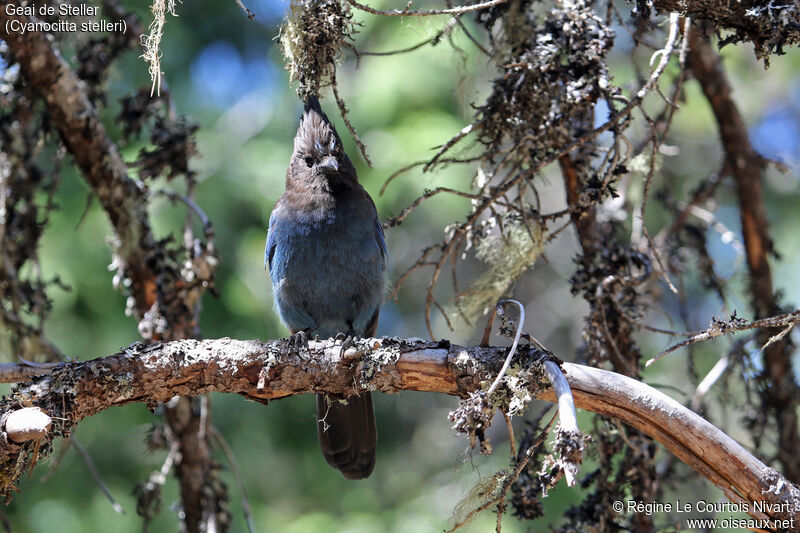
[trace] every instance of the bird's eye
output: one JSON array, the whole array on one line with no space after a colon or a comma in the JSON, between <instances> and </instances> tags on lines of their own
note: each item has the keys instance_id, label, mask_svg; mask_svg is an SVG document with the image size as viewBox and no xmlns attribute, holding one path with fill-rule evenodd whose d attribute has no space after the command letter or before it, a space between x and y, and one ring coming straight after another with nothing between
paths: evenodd
<instances>
[{"instance_id":1,"label":"bird's eye","mask_svg":"<svg viewBox=\"0 0 800 533\"><path fill-rule=\"evenodd\" d=\"M312 157L305 157L304 161L308 168L312 167L314 162Z\"/></svg>"}]
</instances>

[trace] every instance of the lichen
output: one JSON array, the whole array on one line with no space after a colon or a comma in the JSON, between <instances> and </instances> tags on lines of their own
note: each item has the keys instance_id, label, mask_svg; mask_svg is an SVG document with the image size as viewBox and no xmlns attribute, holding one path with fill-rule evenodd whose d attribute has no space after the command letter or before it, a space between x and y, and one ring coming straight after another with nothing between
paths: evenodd
<instances>
[{"instance_id":1,"label":"lichen","mask_svg":"<svg viewBox=\"0 0 800 533\"><path fill-rule=\"evenodd\" d=\"M469 321L486 312L500 299L507 294L514 282L528 269L533 266L542 253L546 242L543 238L543 225L534 222L526 225L521 219L507 213L503 218L502 228L495 228L500 217L492 217L485 220L484 236L476 243L476 256L488 265L484 273L456 298L455 305L448 311L452 317L465 316Z\"/></svg>"},{"instance_id":2,"label":"lichen","mask_svg":"<svg viewBox=\"0 0 800 533\"><path fill-rule=\"evenodd\" d=\"M481 390L471 392L467 398L461 400L458 407L449 413L449 420L453 423L452 429L459 433L467 435L471 448L480 445L481 453L488 454L492 453L492 446L485 434L497 410L512 416L524 410L527 405L534 397L531 391L543 388L543 373L540 367L542 353L527 346L520 346L512 359L512 364L506 372L497 388L488 396L488 391L493 381L488 375L484 377Z\"/></svg>"},{"instance_id":3,"label":"lichen","mask_svg":"<svg viewBox=\"0 0 800 533\"><path fill-rule=\"evenodd\" d=\"M358 368L358 378L361 384L371 389L379 388L374 381L377 376L384 380L391 376L384 375L384 368L394 366L398 361L402 352L403 345L402 342L394 342L390 339L383 339L378 350L373 352L370 356L362 359ZM370 350L377 348L374 346L363 346L362 349ZM371 342L368 340L359 340L357 344Z\"/></svg>"},{"instance_id":4,"label":"lichen","mask_svg":"<svg viewBox=\"0 0 800 533\"><path fill-rule=\"evenodd\" d=\"M291 0L288 13L280 30L280 40L286 61L286 67L290 73L290 80L298 84L297 93L302 99L311 94L318 94L321 89L331 85L334 79L336 64L341 60L343 44L351 40L357 29L357 25L353 23L349 5L338 0Z\"/></svg>"}]
</instances>

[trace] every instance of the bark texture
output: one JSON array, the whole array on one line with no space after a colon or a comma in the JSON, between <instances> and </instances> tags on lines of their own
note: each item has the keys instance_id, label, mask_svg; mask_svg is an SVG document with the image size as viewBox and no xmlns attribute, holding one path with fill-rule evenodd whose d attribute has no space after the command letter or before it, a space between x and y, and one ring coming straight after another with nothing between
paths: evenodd
<instances>
[{"instance_id":1,"label":"bark texture","mask_svg":"<svg viewBox=\"0 0 800 533\"><path fill-rule=\"evenodd\" d=\"M261 402L296 394L321 392L346 396L374 390L390 393L408 390L441 392L466 398L471 393L488 388L505 359L507 347L461 347L442 341L437 343L393 338L361 339L340 358L340 346L332 340L310 342L309 349L292 353L288 341L242 341L225 338L212 340L185 340L146 345L139 342L116 354L84 362L69 363L20 386L0 404L0 420L25 406L36 405L53 419L53 426L45 440L67 435L76 422L114 406L139 401L151 406L174 397L212 392L233 392ZM751 508L753 517L800 520L800 490L777 472L768 467L707 421L662 393L635 380L610 372L575 364L561 363L578 407L615 417L651 436L718 487L733 501L766 502L772 506L766 512ZM509 397L556 401L555 393L542 380L542 353L528 347L521 347L512 367L514 378L506 381L489 400L489 406L509 405ZM3 432L0 441L0 489L7 498L15 479L34 463L40 440L19 446L7 441Z\"/></svg>"},{"instance_id":2,"label":"bark texture","mask_svg":"<svg viewBox=\"0 0 800 533\"><path fill-rule=\"evenodd\" d=\"M129 178L126 164L107 132L90 97L91 92L60 54L49 34L35 31L3 35L30 88L45 104L51 121L109 219L114 232L112 265L116 269L115 284L130 296L127 310L137 318L140 334L147 340L181 339L198 336L197 319L198 304L203 293L212 286L217 262L212 243L189 242L193 251L180 258L180 251L167 248L166 242L157 242L152 233L147 210L151 195L144 183ZM169 435L178 442L178 458L174 467L180 482L186 532L195 533L216 520L217 530L224 531L229 521L221 502L227 498L223 485L216 483L205 431L199 431L200 420L189 400L183 399L166 407ZM7 28L12 19L21 24L35 22L36 18L6 13L6 1L0 1L0 27ZM113 3L106 2L105 10L117 17L131 17ZM123 34L121 46L131 46L134 42L129 34ZM136 23L129 26L131 31L140 26ZM190 269L182 268L188 262Z\"/></svg>"}]
</instances>

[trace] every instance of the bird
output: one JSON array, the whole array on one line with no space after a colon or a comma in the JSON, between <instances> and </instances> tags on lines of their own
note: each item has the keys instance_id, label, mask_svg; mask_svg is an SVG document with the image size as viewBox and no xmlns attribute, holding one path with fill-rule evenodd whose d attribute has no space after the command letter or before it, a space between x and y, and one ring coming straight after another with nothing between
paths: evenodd
<instances>
[{"instance_id":1,"label":"bird","mask_svg":"<svg viewBox=\"0 0 800 533\"><path fill-rule=\"evenodd\" d=\"M331 338L344 336L343 347L355 338L375 336L379 314L386 287L385 273L388 254L384 235L373 200L359 182L355 167L343 149L342 142L334 126L322 110L318 98L313 94L306 98L286 177L285 191L278 200L270 216L265 255L265 265L269 270L277 311L297 346L306 344L309 337ZM367 478L375 467L377 435L371 392L345 398L317 393L317 425L319 441L324 458L347 479Z\"/></svg>"}]
</instances>

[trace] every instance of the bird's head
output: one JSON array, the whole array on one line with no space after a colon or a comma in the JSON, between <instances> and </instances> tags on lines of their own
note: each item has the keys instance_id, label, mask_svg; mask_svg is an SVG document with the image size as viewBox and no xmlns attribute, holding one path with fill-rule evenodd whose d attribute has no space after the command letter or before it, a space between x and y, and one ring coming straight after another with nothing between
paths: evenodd
<instances>
[{"instance_id":1,"label":"bird's head","mask_svg":"<svg viewBox=\"0 0 800 533\"><path fill-rule=\"evenodd\" d=\"M294 142L294 149L289 169L289 179L298 179L306 185L319 184L327 187L331 185L344 185L357 182L355 168L343 149L342 142L333 125L321 109L318 99L314 96L310 96L306 101L304 110Z\"/></svg>"}]
</instances>

